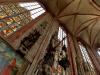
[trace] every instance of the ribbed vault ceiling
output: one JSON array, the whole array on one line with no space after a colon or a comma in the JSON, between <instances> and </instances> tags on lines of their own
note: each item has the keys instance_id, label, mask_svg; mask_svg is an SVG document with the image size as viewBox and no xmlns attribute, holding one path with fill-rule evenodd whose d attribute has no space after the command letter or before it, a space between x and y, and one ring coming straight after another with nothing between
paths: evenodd
<instances>
[{"instance_id":1,"label":"ribbed vault ceiling","mask_svg":"<svg viewBox=\"0 0 100 75\"><path fill-rule=\"evenodd\" d=\"M96 5L96 2L98 1L99 4L100 2L99 0L93 0L94 1L90 0L43 0L44 5L47 7L47 10L51 11L51 12L58 21L64 25L65 28L66 26L66 28L73 36L78 37L85 41L88 45L93 46L97 46L95 45L100 44L100 9L98 5Z\"/></svg>"}]
</instances>

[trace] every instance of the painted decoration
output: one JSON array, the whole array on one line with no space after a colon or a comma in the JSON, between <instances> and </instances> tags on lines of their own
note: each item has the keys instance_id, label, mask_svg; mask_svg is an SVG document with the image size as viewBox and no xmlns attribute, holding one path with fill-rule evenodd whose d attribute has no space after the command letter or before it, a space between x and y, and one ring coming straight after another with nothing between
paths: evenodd
<instances>
[{"instance_id":1,"label":"painted decoration","mask_svg":"<svg viewBox=\"0 0 100 75\"><path fill-rule=\"evenodd\" d=\"M16 75L20 68L21 68L22 64L24 64L25 60L20 57L19 55L15 53L11 47L5 42L1 39L0 40L0 75Z\"/></svg>"}]
</instances>

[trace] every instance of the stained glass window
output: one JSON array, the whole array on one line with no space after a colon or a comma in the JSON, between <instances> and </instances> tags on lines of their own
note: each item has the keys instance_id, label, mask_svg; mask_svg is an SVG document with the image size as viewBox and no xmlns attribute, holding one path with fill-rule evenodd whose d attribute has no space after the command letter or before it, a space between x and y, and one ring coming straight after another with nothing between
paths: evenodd
<instances>
[{"instance_id":1,"label":"stained glass window","mask_svg":"<svg viewBox=\"0 0 100 75\"><path fill-rule=\"evenodd\" d=\"M5 23L6 22L1 21L0 24L0 31L3 31L1 32L5 35L3 36L9 35L14 32L13 31L10 27L8 27L10 26Z\"/></svg>"},{"instance_id":2,"label":"stained glass window","mask_svg":"<svg viewBox=\"0 0 100 75\"><path fill-rule=\"evenodd\" d=\"M19 15L19 16L21 20L25 19L26 17L22 14Z\"/></svg>"},{"instance_id":3,"label":"stained glass window","mask_svg":"<svg viewBox=\"0 0 100 75\"><path fill-rule=\"evenodd\" d=\"M2 21L0 21L0 28L4 27L6 24Z\"/></svg>"},{"instance_id":4,"label":"stained glass window","mask_svg":"<svg viewBox=\"0 0 100 75\"><path fill-rule=\"evenodd\" d=\"M5 18L4 21L9 25L13 23L14 21L10 18Z\"/></svg>"},{"instance_id":5,"label":"stained glass window","mask_svg":"<svg viewBox=\"0 0 100 75\"><path fill-rule=\"evenodd\" d=\"M59 28L58 34L58 38L60 41L64 41L61 43L67 47L68 46L67 43L67 35L64 30L60 27Z\"/></svg>"},{"instance_id":6,"label":"stained glass window","mask_svg":"<svg viewBox=\"0 0 100 75\"><path fill-rule=\"evenodd\" d=\"M29 12L27 12L23 14L27 17L27 20L28 18L30 22L32 19L32 18Z\"/></svg>"},{"instance_id":7,"label":"stained glass window","mask_svg":"<svg viewBox=\"0 0 100 75\"><path fill-rule=\"evenodd\" d=\"M16 9L17 8L13 5L9 6L10 8L13 12L14 13L16 14L20 12L18 11L20 10Z\"/></svg>"},{"instance_id":8,"label":"stained glass window","mask_svg":"<svg viewBox=\"0 0 100 75\"><path fill-rule=\"evenodd\" d=\"M7 36L13 33L13 30L8 27L9 28L7 28L2 31L4 34L4 36Z\"/></svg>"},{"instance_id":9,"label":"stained glass window","mask_svg":"<svg viewBox=\"0 0 100 75\"><path fill-rule=\"evenodd\" d=\"M8 5L2 5L2 7L3 11L4 11L10 16L14 14L14 13L10 8Z\"/></svg>"},{"instance_id":10,"label":"stained glass window","mask_svg":"<svg viewBox=\"0 0 100 75\"><path fill-rule=\"evenodd\" d=\"M93 75L95 75L96 74L95 69L90 57L86 48L85 49L85 45L84 47L81 42L79 42L79 46L82 56L84 69L85 73L87 71L91 73Z\"/></svg>"},{"instance_id":11,"label":"stained glass window","mask_svg":"<svg viewBox=\"0 0 100 75\"><path fill-rule=\"evenodd\" d=\"M18 22L22 19L19 18L19 16L16 16L12 18L17 22Z\"/></svg>"},{"instance_id":12,"label":"stained glass window","mask_svg":"<svg viewBox=\"0 0 100 75\"><path fill-rule=\"evenodd\" d=\"M24 3L20 2L22 3L15 3L1 4L0 7L0 20L1 18L0 23L0 31L4 33L4 36L7 36L11 34L19 29L23 26L27 24L32 21L32 20L36 18L45 12L45 11L42 7L38 2L22 2Z\"/></svg>"},{"instance_id":13,"label":"stained glass window","mask_svg":"<svg viewBox=\"0 0 100 75\"><path fill-rule=\"evenodd\" d=\"M7 14L5 12L1 11L0 12L0 19L1 19L7 16Z\"/></svg>"}]
</instances>

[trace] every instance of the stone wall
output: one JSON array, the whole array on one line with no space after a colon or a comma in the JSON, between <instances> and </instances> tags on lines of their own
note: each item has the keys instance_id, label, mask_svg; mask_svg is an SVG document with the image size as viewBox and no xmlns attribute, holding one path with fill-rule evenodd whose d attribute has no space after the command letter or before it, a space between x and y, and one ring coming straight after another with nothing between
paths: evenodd
<instances>
[{"instance_id":1,"label":"stone wall","mask_svg":"<svg viewBox=\"0 0 100 75\"><path fill-rule=\"evenodd\" d=\"M44 56L46 52L46 49L49 43L52 36L58 29L58 23L53 19L52 18L50 15L46 17L48 18L44 21L47 21L48 23L47 29L46 29L44 33L40 38L31 49L25 57L26 59L32 63L30 67L29 69L28 67L28 71L24 73L27 73L24 75L34 75L39 61L42 59L43 59Z\"/></svg>"}]
</instances>

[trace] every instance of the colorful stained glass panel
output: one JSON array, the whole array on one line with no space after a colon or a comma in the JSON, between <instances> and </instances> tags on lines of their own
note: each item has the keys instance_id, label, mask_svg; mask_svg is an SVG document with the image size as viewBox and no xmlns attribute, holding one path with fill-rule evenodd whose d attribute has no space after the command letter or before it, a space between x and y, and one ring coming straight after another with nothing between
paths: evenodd
<instances>
[{"instance_id":1,"label":"colorful stained glass panel","mask_svg":"<svg viewBox=\"0 0 100 75\"><path fill-rule=\"evenodd\" d=\"M15 21L10 18L5 18L4 21L9 25L13 23Z\"/></svg>"},{"instance_id":2,"label":"colorful stained glass panel","mask_svg":"<svg viewBox=\"0 0 100 75\"><path fill-rule=\"evenodd\" d=\"M13 31L9 28L6 29L2 31L4 34L4 35L8 35L7 36L13 33Z\"/></svg>"},{"instance_id":3,"label":"colorful stained glass panel","mask_svg":"<svg viewBox=\"0 0 100 75\"><path fill-rule=\"evenodd\" d=\"M5 12L1 11L0 12L0 19L1 19L7 16L7 14Z\"/></svg>"}]
</instances>

